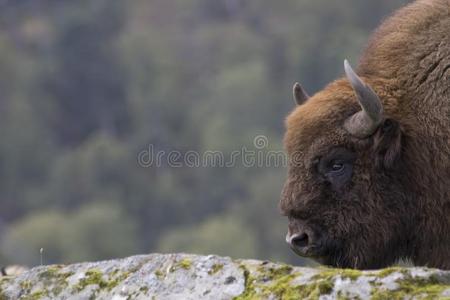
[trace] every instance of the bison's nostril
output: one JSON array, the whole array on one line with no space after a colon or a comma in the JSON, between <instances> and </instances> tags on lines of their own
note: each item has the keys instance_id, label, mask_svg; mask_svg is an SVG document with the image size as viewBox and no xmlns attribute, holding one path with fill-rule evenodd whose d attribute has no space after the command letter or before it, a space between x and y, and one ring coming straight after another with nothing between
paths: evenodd
<instances>
[{"instance_id":1,"label":"bison's nostril","mask_svg":"<svg viewBox=\"0 0 450 300\"><path fill-rule=\"evenodd\" d=\"M290 242L293 247L298 248L302 248L308 246L309 242L309 238L307 234L305 233L301 233L297 234L292 237Z\"/></svg>"}]
</instances>

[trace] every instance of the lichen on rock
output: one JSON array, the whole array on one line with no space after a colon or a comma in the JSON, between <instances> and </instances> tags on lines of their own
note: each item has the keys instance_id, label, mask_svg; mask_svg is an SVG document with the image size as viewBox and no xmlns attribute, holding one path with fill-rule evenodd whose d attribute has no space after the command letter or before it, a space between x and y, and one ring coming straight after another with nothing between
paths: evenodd
<instances>
[{"instance_id":1,"label":"lichen on rock","mask_svg":"<svg viewBox=\"0 0 450 300\"><path fill-rule=\"evenodd\" d=\"M316 268L305 268L254 260L234 260L225 257L211 256L200 256L184 254L153 254L100 262L66 265L41 266L14 277L0 277L0 299L111 299L115 300L136 299L256 299L436 299L450 299L450 272L423 268L391 268L375 271L363 271L344 269Z\"/></svg>"}]
</instances>

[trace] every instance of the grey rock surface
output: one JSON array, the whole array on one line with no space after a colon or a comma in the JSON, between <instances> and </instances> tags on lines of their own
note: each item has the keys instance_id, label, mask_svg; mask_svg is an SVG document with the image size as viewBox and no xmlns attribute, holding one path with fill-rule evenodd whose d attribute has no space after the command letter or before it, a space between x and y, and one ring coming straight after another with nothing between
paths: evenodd
<instances>
[{"instance_id":1,"label":"grey rock surface","mask_svg":"<svg viewBox=\"0 0 450 300\"><path fill-rule=\"evenodd\" d=\"M138 299L323 299L450 299L450 271L421 268L403 268L397 267L375 271L365 271L319 268L305 268L254 260L234 260L224 257L181 254L152 254L99 262L91 262L68 265L54 265L37 267L17 276L0 278L0 299L111 299L115 300Z\"/></svg>"}]
</instances>

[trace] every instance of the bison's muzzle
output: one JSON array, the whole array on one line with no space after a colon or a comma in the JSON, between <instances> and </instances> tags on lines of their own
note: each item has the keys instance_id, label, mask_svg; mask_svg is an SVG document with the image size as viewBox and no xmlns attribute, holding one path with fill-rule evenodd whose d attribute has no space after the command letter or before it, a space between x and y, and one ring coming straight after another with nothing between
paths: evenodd
<instances>
[{"instance_id":1,"label":"bison's muzzle","mask_svg":"<svg viewBox=\"0 0 450 300\"><path fill-rule=\"evenodd\" d=\"M289 232L286 237L286 241L289 245L292 250L298 255L305 257L310 257L318 259L322 258L327 252L324 233L321 232L304 225L296 226L296 228Z\"/></svg>"}]
</instances>

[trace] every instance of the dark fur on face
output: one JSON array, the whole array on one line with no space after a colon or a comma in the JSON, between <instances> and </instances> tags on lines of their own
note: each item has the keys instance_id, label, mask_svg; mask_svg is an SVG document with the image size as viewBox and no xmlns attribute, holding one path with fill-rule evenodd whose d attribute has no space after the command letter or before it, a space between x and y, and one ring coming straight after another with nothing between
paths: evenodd
<instances>
[{"instance_id":1,"label":"dark fur on face","mask_svg":"<svg viewBox=\"0 0 450 300\"><path fill-rule=\"evenodd\" d=\"M354 137L344 129L343 123L359 109L354 92L346 78L337 80L296 108L286 120L285 148L291 160L288 175L280 202L280 209L289 219L289 237L295 251L300 255L311 257L330 266L370 269L388 266L401 258L411 259L415 264L450 269L450 33L450 0L422 0L404 8L383 24L371 40L358 70L364 81L371 86L381 100L384 108L384 120L370 136L363 138Z\"/></svg>"}]
</instances>

